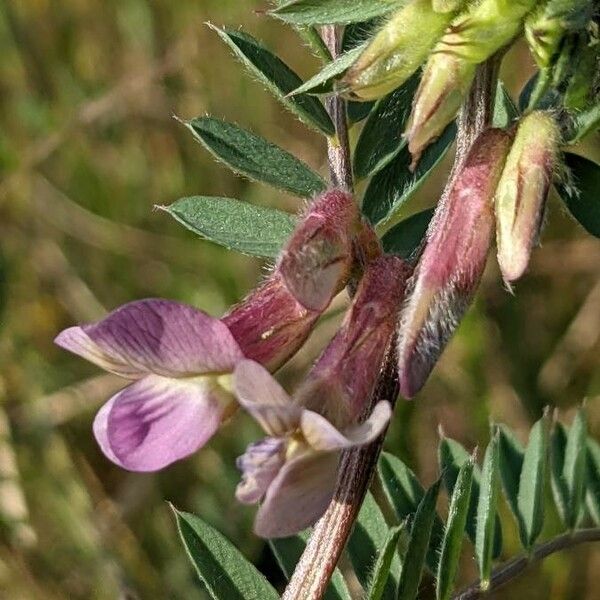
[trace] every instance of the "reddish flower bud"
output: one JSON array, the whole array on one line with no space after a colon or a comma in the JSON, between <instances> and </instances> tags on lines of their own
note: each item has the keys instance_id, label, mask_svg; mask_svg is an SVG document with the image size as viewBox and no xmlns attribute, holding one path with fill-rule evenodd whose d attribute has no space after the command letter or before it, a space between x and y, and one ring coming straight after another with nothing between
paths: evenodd
<instances>
[{"instance_id":1,"label":"reddish flower bud","mask_svg":"<svg viewBox=\"0 0 600 600\"><path fill-rule=\"evenodd\" d=\"M353 259L352 252L352 239L358 232L360 223L358 208L351 195L340 190L329 190L314 200L300 221L295 231L280 256L276 268L288 288L295 298L308 309L322 311L328 306L332 299L345 285L350 274Z\"/></svg>"},{"instance_id":2,"label":"reddish flower bud","mask_svg":"<svg viewBox=\"0 0 600 600\"><path fill-rule=\"evenodd\" d=\"M533 246L537 239L541 225L547 196L558 151L558 145L560 134L558 124L552 115L546 112L536 111L524 117L519 124L515 138L509 153L497 188L495 201L496 213L498 260L505 282L511 282L520 278L527 268Z\"/></svg>"},{"instance_id":3,"label":"reddish flower bud","mask_svg":"<svg viewBox=\"0 0 600 600\"><path fill-rule=\"evenodd\" d=\"M451 188L438 205L426 236L426 245L411 282L411 293L400 319L398 350L400 388L403 396L412 397L420 390L471 302L483 272L493 233L493 197L508 152L511 137L498 129L491 129L482 133L475 141L460 171L455 177Z\"/></svg>"},{"instance_id":4,"label":"reddish flower bud","mask_svg":"<svg viewBox=\"0 0 600 600\"><path fill-rule=\"evenodd\" d=\"M363 414L368 405L392 338L399 309L403 300L406 282L411 272L409 265L400 258L393 256L384 256L372 262L367 269L359 285L350 308L339 331L326 348L296 395L299 403L324 415L340 427L355 421Z\"/></svg>"},{"instance_id":5,"label":"reddish flower bud","mask_svg":"<svg viewBox=\"0 0 600 600\"><path fill-rule=\"evenodd\" d=\"M360 234L364 238L357 207L351 195L339 190L329 190L318 197L310 204L280 256L274 271L267 281L251 292L245 300L221 319L229 328L245 356L262 364L272 371L284 364L303 344L322 311L326 309L332 299L346 284L352 268L354 235Z\"/></svg>"}]
</instances>

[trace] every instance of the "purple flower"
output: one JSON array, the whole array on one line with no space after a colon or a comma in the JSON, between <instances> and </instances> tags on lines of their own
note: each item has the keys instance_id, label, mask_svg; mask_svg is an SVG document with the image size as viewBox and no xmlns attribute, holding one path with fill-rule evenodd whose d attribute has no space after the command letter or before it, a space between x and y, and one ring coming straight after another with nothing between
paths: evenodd
<instances>
[{"instance_id":1,"label":"purple flower","mask_svg":"<svg viewBox=\"0 0 600 600\"><path fill-rule=\"evenodd\" d=\"M366 421L360 422L371 404L371 396L390 346L399 307L402 301L409 268L400 258L388 256L374 260L367 269L340 330L329 344L292 399L264 368L252 361L240 361L234 373L234 389L240 403L261 425L269 437L261 442L251 445L237 463L243 474L236 496L244 503L254 503L264 498L255 520L255 532L264 537L279 537L292 534L314 523L324 511L332 497L340 451L372 442L383 432L391 416L391 404L386 401L379 401Z\"/></svg>"},{"instance_id":2,"label":"purple flower","mask_svg":"<svg viewBox=\"0 0 600 600\"><path fill-rule=\"evenodd\" d=\"M410 296L401 316L398 337L398 352L400 391L406 397L413 397L423 385L470 304L484 270L494 230L493 198L511 140L509 135L497 129L488 129L476 139L462 167L455 177L451 189L438 205L426 235L426 245L412 279Z\"/></svg>"},{"instance_id":3,"label":"purple flower","mask_svg":"<svg viewBox=\"0 0 600 600\"><path fill-rule=\"evenodd\" d=\"M238 364L234 373L234 387L240 403L262 426L269 437L250 446L244 455L238 459L238 467L243 471L242 480L236 491L236 497L243 503L254 503L263 499L255 520L254 528L258 535L268 538L292 535L314 523L324 512L332 497L340 451L372 442L383 432L391 416L391 405L386 401L379 402L366 422L340 428L318 413L304 408L289 396L264 367L253 361L245 360Z\"/></svg>"},{"instance_id":4,"label":"purple flower","mask_svg":"<svg viewBox=\"0 0 600 600\"><path fill-rule=\"evenodd\" d=\"M60 333L54 341L60 346L83 357L108 371L135 381L110 399L97 414L94 423L94 433L103 452L116 464L133 471L155 471L191 454L206 443L235 407L234 398L228 389L227 378L243 355L233 336L223 323L190 306L166 300L151 299L125 304L98 323L68 328Z\"/></svg>"}]
</instances>

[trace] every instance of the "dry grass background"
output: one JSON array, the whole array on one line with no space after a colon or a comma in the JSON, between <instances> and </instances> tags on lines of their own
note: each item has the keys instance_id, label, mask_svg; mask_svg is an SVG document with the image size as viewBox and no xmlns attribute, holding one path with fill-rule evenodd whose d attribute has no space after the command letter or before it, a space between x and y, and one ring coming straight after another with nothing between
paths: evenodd
<instances>
[{"instance_id":1,"label":"dry grass background","mask_svg":"<svg viewBox=\"0 0 600 600\"><path fill-rule=\"evenodd\" d=\"M11 600L204 598L178 542L166 500L200 515L223 531L280 586L282 582L268 549L250 533L252 510L234 503L233 492L238 478L233 459L258 432L248 419L239 415L205 451L154 476L131 474L114 467L100 453L89 431L94 412L121 382L53 346L52 339L61 328L92 319L126 301L147 296L163 296L189 302L217 315L246 292L261 274L262 264L198 240L151 208L194 193L229 196L294 211L297 200L235 177L212 160L170 116L192 117L206 112L237 122L282 145L324 173L323 141L294 121L259 85L247 78L204 21L243 26L279 53L303 75L312 73L317 65L291 31L254 13L266 3L219 0L0 0L0 597ZM587 398L592 430L600 435L600 243L584 234L552 199L543 247L537 251L529 273L512 296L503 289L491 260L478 300L418 400L400 405L386 446L407 461L427 483L434 479L437 426L471 447L486 442L490 417L510 424L522 438L545 405L557 406L568 423L572 407ZM553 557L496 598L599 599L597 575L600 564L600 549L590 547ZM308 346L283 372L285 381L297 379L333 329L331 321L320 327ZM518 47L504 76L515 90L532 68L526 52ZM406 211L433 204L448 167L445 163ZM516 533L506 513L505 554L518 551ZM600 159L600 137L594 137L580 151ZM464 582L475 574L465 561ZM557 517L550 516L547 533L556 528Z\"/></svg>"}]
</instances>

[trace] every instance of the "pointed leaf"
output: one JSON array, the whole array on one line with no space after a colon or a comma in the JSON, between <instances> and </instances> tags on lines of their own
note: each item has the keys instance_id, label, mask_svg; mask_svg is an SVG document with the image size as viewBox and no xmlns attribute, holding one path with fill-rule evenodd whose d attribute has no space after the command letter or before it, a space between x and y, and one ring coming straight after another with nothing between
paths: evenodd
<instances>
[{"instance_id":1,"label":"pointed leaf","mask_svg":"<svg viewBox=\"0 0 600 600\"><path fill-rule=\"evenodd\" d=\"M451 499L447 523L440 554L437 575L436 600L448 600L453 590L458 569L470 501L472 487L474 466L473 460L469 459L460 469Z\"/></svg>"},{"instance_id":2,"label":"pointed leaf","mask_svg":"<svg viewBox=\"0 0 600 600\"><path fill-rule=\"evenodd\" d=\"M269 540L269 544L282 571L286 579L290 579L299 560L305 548L309 535L307 531L294 536ZM351 600L351 596L341 572L336 568L324 596L324 600Z\"/></svg>"},{"instance_id":3,"label":"pointed leaf","mask_svg":"<svg viewBox=\"0 0 600 600\"><path fill-rule=\"evenodd\" d=\"M564 156L566 166L570 169L572 184L560 183L556 186L560 197L564 202L572 216L577 220L586 231L596 237L600 237L600 197L598 193L600 186L600 165L586 158L566 152Z\"/></svg>"},{"instance_id":4,"label":"pointed leaf","mask_svg":"<svg viewBox=\"0 0 600 600\"><path fill-rule=\"evenodd\" d=\"M257 40L248 34L237 30L226 30L210 25L233 51L243 63L287 109L297 115L299 119L309 126L321 131L327 135L332 135L336 132L334 126L322 103L316 98L303 94L287 96L302 84L302 79L280 59Z\"/></svg>"},{"instance_id":5,"label":"pointed leaf","mask_svg":"<svg viewBox=\"0 0 600 600\"><path fill-rule=\"evenodd\" d=\"M180 199L168 206L158 207L173 217L187 228L204 238L230 249L254 256L269 258L275 258L295 227L296 220L293 215L276 209L256 206L230 198L196 196Z\"/></svg>"},{"instance_id":6,"label":"pointed leaf","mask_svg":"<svg viewBox=\"0 0 600 600\"><path fill-rule=\"evenodd\" d=\"M568 495L568 490L563 476L566 446L567 444L567 433L565 427L559 422L555 422L550 438L550 476L552 492L555 504L562 522L568 528L568 522L567 515L569 502Z\"/></svg>"},{"instance_id":7,"label":"pointed leaf","mask_svg":"<svg viewBox=\"0 0 600 600\"><path fill-rule=\"evenodd\" d=\"M429 546L431 533L436 514L436 506L441 480L438 480L424 495L418 507L411 529L411 533L400 577L397 600L415 600L424 568L426 556Z\"/></svg>"},{"instance_id":8,"label":"pointed leaf","mask_svg":"<svg viewBox=\"0 0 600 600\"><path fill-rule=\"evenodd\" d=\"M577 413L572 425L568 432L563 471L563 478L565 482L568 494L567 515L567 523L570 529L576 528L583 515L583 502L585 493L586 477L586 462L587 454L586 450L587 432L587 426L584 412L580 409Z\"/></svg>"},{"instance_id":9,"label":"pointed leaf","mask_svg":"<svg viewBox=\"0 0 600 600\"><path fill-rule=\"evenodd\" d=\"M449 494L452 494L457 480L460 468L469 460L470 456L461 444L450 438L442 437L438 450L440 469L443 475L444 484ZM476 464L474 470L470 504L466 527L466 533L474 544L476 541L476 533L477 511L479 499L481 472ZM499 518L496 515L495 522L494 545L493 557L496 558L500 555L502 547L502 532Z\"/></svg>"},{"instance_id":10,"label":"pointed leaf","mask_svg":"<svg viewBox=\"0 0 600 600\"><path fill-rule=\"evenodd\" d=\"M373 573L366 597L369 600L382 600L391 569L391 565L398 547L398 542L404 527L400 525L389 530L387 537L379 554L373 570Z\"/></svg>"},{"instance_id":11,"label":"pointed leaf","mask_svg":"<svg viewBox=\"0 0 600 600\"><path fill-rule=\"evenodd\" d=\"M414 473L399 459L391 454L383 452L378 463L378 473L387 498L394 510L399 522L407 520L410 528L416 512L425 492ZM432 573L436 572L438 556L437 551L444 534L444 524L436 513L432 530L430 547L427 556L427 564Z\"/></svg>"},{"instance_id":12,"label":"pointed leaf","mask_svg":"<svg viewBox=\"0 0 600 600\"><path fill-rule=\"evenodd\" d=\"M376 224L389 220L406 201L411 198L433 169L445 155L455 136L456 130L455 124L450 124L439 138L425 150L413 174L409 169L412 159L406 145L399 153L387 166L373 176L365 192L362 207L362 211L372 224Z\"/></svg>"},{"instance_id":13,"label":"pointed leaf","mask_svg":"<svg viewBox=\"0 0 600 600\"><path fill-rule=\"evenodd\" d=\"M329 63L318 73L309 79L293 91L291 95L295 95L303 93L320 94L331 92L333 89L333 84L334 80L344 73L358 57L364 48L361 45L348 51L341 55L333 61Z\"/></svg>"},{"instance_id":14,"label":"pointed leaf","mask_svg":"<svg viewBox=\"0 0 600 600\"><path fill-rule=\"evenodd\" d=\"M572 121L571 134L568 140L568 144L574 144L581 140L589 134L600 129L600 103L596 103L588 109L579 112L574 115Z\"/></svg>"},{"instance_id":15,"label":"pointed leaf","mask_svg":"<svg viewBox=\"0 0 600 600\"><path fill-rule=\"evenodd\" d=\"M587 445L588 454L587 463L587 488L586 499L588 510L592 519L597 526L600 526L600 444L593 439L588 438Z\"/></svg>"},{"instance_id":16,"label":"pointed leaf","mask_svg":"<svg viewBox=\"0 0 600 600\"><path fill-rule=\"evenodd\" d=\"M361 508L351 536L348 543L348 552L357 577L362 586L367 589L372 571L378 556L386 541L389 529L383 515L372 494L367 493ZM390 600L394 598L398 583L398 579L401 567L399 556L395 555L393 559L389 578L386 584L383 597Z\"/></svg>"},{"instance_id":17,"label":"pointed leaf","mask_svg":"<svg viewBox=\"0 0 600 600\"><path fill-rule=\"evenodd\" d=\"M405 0L292 0L271 11L272 15L289 23L296 24L310 25L343 24L359 22L386 14L405 3Z\"/></svg>"},{"instance_id":18,"label":"pointed leaf","mask_svg":"<svg viewBox=\"0 0 600 600\"><path fill-rule=\"evenodd\" d=\"M494 106L493 127L506 128L519 116L519 111L517 107L514 103L508 91L502 81L498 81L497 90Z\"/></svg>"},{"instance_id":19,"label":"pointed leaf","mask_svg":"<svg viewBox=\"0 0 600 600\"><path fill-rule=\"evenodd\" d=\"M525 453L520 479L518 499L518 506L522 521L523 527L520 531L521 542L525 548L531 548L541 532L544 519L544 488L547 445L547 431L546 420L543 416L531 429L529 440Z\"/></svg>"},{"instance_id":20,"label":"pointed leaf","mask_svg":"<svg viewBox=\"0 0 600 600\"><path fill-rule=\"evenodd\" d=\"M415 259L423 242L426 231L435 209L427 209L419 212L400 222L385 233L382 239L383 248L388 253L398 255L407 260L411 260Z\"/></svg>"},{"instance_id":21,"label":"pointed leaf","mask_svg":"<svg viewBox=\"0 0 600 600\"><path fill-rule=\"evenodd\" d=\"M210 117L199 117L185 123L199 142L219 160L223 162L235 172L254 180L266 183L301 197L310 197L324 190L326 186L322 179L305 164L291 154L262 138L233 124Z\"/></svg>"},{"instance_id":22,"label":"pointed leaf","mask_svg":"<svg viewBox=\"0 0 600 600\"><path fill-rule=\"evenodd\" d=\"M199 518L191 514L173 509L176 517L179 533L187 553L207 591L214 600L270 600L276 600L280 597L263 575L242 555L236 547L220 533Z\"/></svg>"},{"instance_id":23,"label":"pointed leaf","mask_svg":"<svg viewBox=\"0 0 600 600\"><path fill-rule=\"evenodd\" d=\"M518 523L520 519L520 513L518 507L518 495L520 476L524 458L524 449L511 431L505 426L499 425L499 463L500 475L505 496L512 511Z\"/></svg>"},{"instance_id":24,"label":"pointed leaf","mask_svg":"<svg viewBox=\"0 0 600 600\"><path fill-rule=\"evenodd\" d=\"M483 463L477 512L476 533L476 542L475 547L480 575L481 587L484 590L488 588L490 579L494 544L495 524L499 485L499 436L495 432L486 450Z\"/></svg>"},{"instance_id":25,"label":"pointed leaf","mask_svg":"<svg viewBox=\"0 0 600 600\"><path fill-rule=\"evenodd\" d=\"M377 102L364 126L357 143L354 155L354 173L357 178L366 178L378 172L395 158L406 143L406 139L403 135L404 129L412 108L412 100L419 82L419 75L414 75L403 85Z\"/></svg>"},{"instance_id":26,"label":"pointed leaf","mask_svg":"<svg viewBox=\"0 0 600 600\"><path fill-rule=\"evenodd\" d=\"M370 102L348 101L347 104L347 115L350 125L358 123L366 118L367 118L374 106L375 102Z\"/></svg>"}]
</instances>

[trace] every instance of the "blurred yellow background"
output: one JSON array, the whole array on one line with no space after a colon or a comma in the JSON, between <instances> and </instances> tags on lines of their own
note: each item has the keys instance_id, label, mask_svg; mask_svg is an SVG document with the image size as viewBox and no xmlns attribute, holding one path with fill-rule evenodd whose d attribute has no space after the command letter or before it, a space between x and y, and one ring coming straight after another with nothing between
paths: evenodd
<instances>
[{"instance_id":1,"label":"blurred yellow background","mask_svg":"<svg viewBox=\"0 0 600 600\"><path fill-rule=\"evenodd\" d=\"M203 242L152 208L190 194L223 195L294 211L301 202L235 176L212 159L171 116L189 118L206 113L238 123L285 147L325 175L323 139L301 126L243 71L205 22L241 26L266 43L304 77L314 73L318 64L291 30L258 13L268 2L237 2L233 0L0 0L0 597L10 599L192 599L205 597L179 544L167 500L208 520L232 539L278 586L283 583L269 550L250 532L253 509L237 504L232 495L239 477L233 460L259 432L249 419L239 414L203 452L160 473L139 475L119 470L100 453L90 431L94 413L122 382L52 345L55 334L74 323L93 320L126 301L159 295L194 304L216 315L244 295L264 272L262 263ZM427 484L436 477L437 425L469 447L486 442L490 417L511 425L523 439L545 405L560 407L563 420L570 422L570 408L587 398L591 430L600 435L600 242L583 233L553 197L543 239L527 275L511 296L503 287L491 259L478 299L418 400L400 403L386 446L410 464ZM532 570L496 598L599 599L600 549L589 546L554 557ZM335 320L327 320L282 375L284 383L297 379L335 328ZM527 53L520 45L509 53L503 75L514 92L533 70ZM447 159L407 208L406 214L434 203L449 166ZM514 525L504 504L505 557L520 551ZM600 160L600 137L596 133L579 151ZM463 584L476 577L472 561L465 560ZM556 531L557 516L549 515L546 534Z\"/></svg>"}]
</instances>

